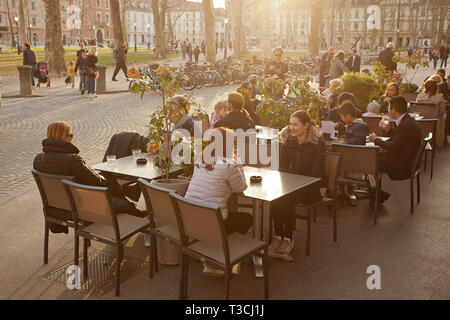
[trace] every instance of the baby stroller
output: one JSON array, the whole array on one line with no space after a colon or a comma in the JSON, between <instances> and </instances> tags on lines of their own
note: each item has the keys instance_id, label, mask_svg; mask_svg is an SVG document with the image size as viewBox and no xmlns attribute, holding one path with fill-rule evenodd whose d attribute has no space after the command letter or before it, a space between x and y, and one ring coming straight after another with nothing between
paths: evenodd
<instances>
[{"instance_id":1,"label":"baby stroller","mask_svg":"<svg viewBox=\"0 0 450 320\"><path fill-rule=\"evenodd\" d=\"M37 87L39 88L41 83L47 83L47 88L50 88L50 79L48 69L48 64L45 62L40 62L37 64L37 68L35 71L35 76L38 80Z\"/></svg>"}]
</instances>

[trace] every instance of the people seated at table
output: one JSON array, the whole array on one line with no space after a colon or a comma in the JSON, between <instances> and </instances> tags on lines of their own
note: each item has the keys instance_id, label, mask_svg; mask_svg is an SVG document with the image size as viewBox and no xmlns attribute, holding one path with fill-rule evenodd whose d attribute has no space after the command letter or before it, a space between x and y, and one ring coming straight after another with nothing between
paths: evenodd
<instances>
[{"instance_id":1,"label":"people seated at table","mask_svg":"<svg viewBox=\"0 0 450 320\"><path fill-rule=\"evenodd\" d=\"M396 82L392 82L387 85L384 95L380 96L379 101L378 101L380 105L380 110L379 112L383 114L387 114L388 112L388 107L390 99L395 96L399 96L400 95L399 91L399 87L397 83Z\"/></svg>"},{"instance_id":2,"label":"people seated at table","mask_svg":"<svg viewBox=\"0 0 450 320\"><path fill-rule=\"evenodd\" d=\"M324 95L326 95L327 99L327 110L328 112L333 109L337 107L338 103L338 99L339 95L335 92L336 88L342 83L342 80L338 79L334 79L330 81L330 85L328 89L324 91ZM329 91L328 96L325 91Z\"/></svg>"},{"instance_id":3,"label":"people seated at table","mask_svg":"<svg viewBox=\"0 0 450 320\"><path fill-rule=\"evenodd\" d=\"M438 92L443 94L444 99L445 99L447 104L449 104L450 102L450 72L447 76L446 81L441 82L443 83L438 84ZM446 119L450 119L450 114L448 114Z\"/></svg>"},{"instance_id":4,"label":"people seated at table","mask_svg":"<svg viewBox=\"0 0 450 320\"><path fill-rule=\"evenodd\" d=\"M355 105L355 99L353 94L348 92L344 92L339 95L338 100L338 107L331 109L328 113L328 119L326 119L335 123L335 124L338 123L342 122L339 113L339 107L347 103L352 103L350 104ZM358 118L362 118L362 113L359 109L355 108L356 117ZM344 134L343 127L339 126L342 129L339 131L339 135L343 135ZM336 124L335 126L338 127Z\"/></svg>"},{"instance_id":5,"label":"people seated at table","mask_svg":"<svg viewBox=\"0 0 450 320\"><path fill-rule=\"evenodd\" d=\"M211 127L215 127L214 126L217 122L225 117L228 113L228 102L225 100L221 100L223 101L218 101L214 106L214 110L211 115L211 119L210 124L211 122Z\"/></svg>"},{"instance_id":6,"label":"people seated at table","mask_svg":"<svg viewBox=\"0 0 450 320\"><path fill-rule=\"evenodd\" d=\"M173 116L172 120L174 123L174 129L186 129L192 137L194 134L194 129L195 125L194 121L189 114L188 105L188 101L182 96L176 96L170 99L169 103L173 103L176 107L176 111Z\"/></svg>"},{"instance_id":7,"label":"people seated at table","mask_svg":"<svg viewBox=\"0 0 450 320\"><path fill-rule=\"evenodd\" d=\"M346 144L357 145L366 145L366 138L369 134L370 130L368 126L361 119L357 119L355 110L352 103L347 103L339 108L340 117L342 122L337 124L340 126L344 126L344 128L338 128L336 129L345 131L344 137L344 141Z\"/></svg>"},{"instance_id":8,"label":"people seated at table","mask_svg":"<svg viewBox=\"0 0 450 320\"><path fill-rule=\"evenodd\" d=\"M238 93L242 94L242 95L244 99L244 103L243 107L249 114L252 120L256 123L258 122L258 118L256 114L256 108L253 102L250 97L252 92L252 87L250 83L246 81L243 81L237 91Z\"/></svg>"},{"instance_id":9,"label":"people seated at table","mask_svg":"<svg viewBox=\"0 0 450 320\"><path fill-rule=\"evenodd\" d=\"M289 70L288 71L288 66L286 63L282 62L283 49L280 47L276 47L273 51L273 60L266 64L264 72L265 75L269 75L272 76L277 75L282 79L284 79L286 74Z\"/></svg>"},{"instance_id":10,"label":"people seated at table","mask_svg":"<svg viewBox=\"0 0 450 320\"><path fill-rule=\"evenodd\" d=\"M433 74L425 78L421 86L416 92L419 93L423 93L424 91L424 86L427 80L435 80L438 85L442 83L443 82L445 78L445 70L443 70L444 72L439 72L441 69L435 74Z\"/></svg>"},{"instance_id":11,"label":"people seated at table","mask_svg":"<svg viewBox=\"0 0 450 320\"><path fill-rule=\"evenodd\" d=\"M42 153L40 153L34 158L33 167L40 172L57 175L73 176L76 183L93 186L108 187L111 194L114 208L116 212L132 214L138 216L145 216L145 213L137 209L134 204L126 199L116 181L107 180L101 176L93 169L87 165L83 158L79 155L80 151L72 142L73 138L72 128L67 122L59 121L49 125L47 131L47 138L42 141ZM70 214L66 219L72 219Z\"/></svg>"},{"instance_id":12,"label":"people seated at table","mask_svg":"<svg viewBox=\"0 0 450 320\"><path fill-rule=\"evenodd\" d=\"M252 100L257 98L256 97L256 96L261 94L258 88L257 89L257 84L258 76L256 75L250 75L247 81L251 84L252 87L252 91L250 96Z\"/></svg>"},{"instance_id":13,"label":"people seated at table","mask_svg":"<svg viewBox=\"0 0 450 320\"><path fill-rule=\"evenodd\" d=\"M394 180L399 180L408 179L410 176L414 159L420 147L422 139L421 129L413 118L409 116L407 103L405 98L401 96L395 96L390 99L389 106L389 113L391 118L395 120L396 129L389 125L385 128L386 134L391 139L384 141L377 137L375 133L369 134L369 140L386 151L386 153L380 160L380 172L387 173L390 178ZM382 190L379 201L383 202L388 199L390 195Z\"/></svg>"},{"instance_id":14,"label":"people seated at table","mask_svg":"<svg viewBox=\"0 0 450 320\"><path fill-rule=\"evenodd\" d=\"M363 117L380 117L380 106L376 101L372 101L374 102L369 103L367 107L367 112L363 114Z\"/></svg>"},{"instance_id":15,"label":"people seated at table","mask_svg":"<svg viewBox=\"0 0 450 320\"><path fill-rule=\"evenodd\" d=\"M302 175L323 178L324 174L325 144L321 137L321 133L319 129L306 111L298 111L291 114L289 125L280 131L280 152L279 171ZM285 198L273 201L272 209L275 232L269 251L270 257L278 257L288 261L292 261L290 254L295 246L293 235L296 220L295 209L295 203L309 204L321 199L321 195L319 185L315 188L295 193Z\"/></svg>"},{"instance_id":16,"label":"people seated at table","mask_svg":"<svg viewBox=\"0 0 450 320\"><path fill-rule=\"evenodd\" d=\"M225 228L228 235L235 232L245 234L252 225L252 217L247 213L236 212L229 210L228 203L232 193L240 193L247 189L247 184L243 169L242 162L237 159L234 153L235 147L229 145L232 140L234 145L236 140L233 131L222 127L210 131L211 140L203 147L202 160L195 164L192 178L185 196L188 199L219 206L224 222ZM205 264L204 269L204 273L209 274L224 274L218 270L215 270ZM214 149L214 145L220 147Z\"/></svg>"},{"instance_id":17,"label":"people seated at table","mask_svg":"<svg viewBox=\"0 0 450 320\"><path fill-rule=\"evenodd\" d=\"M251 128L255 128L255 122L251 118L248 112L243 108L244 104L244 97L239 93L230 93L228 96L228 105L231 110L225 117L217 122L214 126L215 128L224 127L235 130L238 129L247 130Z\"/></svg>"},{"instance_id":18,"label":"people seated at table","mask_svg":"<svg viewBox=\"0 0 450 320\"><path fill-rule=\"evenodd\" d=\"M445 105L446 102L444 98L442 93L438 93L438 83L434 80L430 79L425 82L424 87L424 93L419 94L416 99L416 102L427 103L431 103L436 104L439 110L437 122L436 135L436 144L438 148L442 148L446 146L445 138L446 140L445 127L445 116L446 112Z\"/></svg>"}]
</instances>

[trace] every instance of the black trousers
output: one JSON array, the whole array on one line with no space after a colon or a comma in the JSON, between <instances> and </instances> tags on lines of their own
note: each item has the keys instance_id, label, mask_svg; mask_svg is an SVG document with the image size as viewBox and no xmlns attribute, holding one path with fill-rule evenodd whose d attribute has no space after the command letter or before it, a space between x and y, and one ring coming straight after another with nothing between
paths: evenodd
<instances>
[{"instance_id":1,"label":"black trousers","mask_svg":"<svg viewBox=\"0 0 450 320\"><path fill-rule=\"evenodd\" d=\"M235 212L228 212L228 217L224 221L225 227L227 234L231 234L235 232L243 234L245 234L249 229L252 226L253 220L251 215L247 213Z\"/></svg>"},{"instance_id":2,"label":"black trousers","mask_svg":"<svg viewBox=\"0 0 450 320\"><path fill-rule=\"evenodd\" d=\"M124 61L116 61L116 66L112 77L114 80L120 69L124 70L123 71L126 78L127 76L127 69L126 62Z\"/></svg>"}]
</instances>

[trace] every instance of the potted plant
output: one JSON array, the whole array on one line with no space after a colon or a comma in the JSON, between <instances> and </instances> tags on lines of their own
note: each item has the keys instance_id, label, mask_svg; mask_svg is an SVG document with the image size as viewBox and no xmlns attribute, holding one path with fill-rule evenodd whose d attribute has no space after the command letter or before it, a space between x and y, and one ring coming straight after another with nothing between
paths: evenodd
<instances>
[{"instance_id":1,"label":"potted plant","mask_svg":"<svg viewBox=\"0 0 450 320\"><path fill-rule=\"evenodd\" d=\"M180 138L172 142L172 132L175 124L178 120L179 115L177 102L170 99L180 87L180 83L185 78L182 72L179 68L167 65L161 65L156 71L157 79L153 80L137 80L130 87L130 92L140 94L142 99L145 92L154 93L151 89L155 87L155 80L161 91L161 104L157 108L150 116L149 124L147 125L149 132L148 136L151 146L151 152L153 156L154 167L162 177L151 182L170 189L176 190L179 194L184 195L189 184L189 180L181 178L172 178L171 174L175 165L172 158L172 151L175 145L180 142ZM192 98L186 97L187 104L186 105L188 110L190 109Z\"/></svg>"}]
</instances>

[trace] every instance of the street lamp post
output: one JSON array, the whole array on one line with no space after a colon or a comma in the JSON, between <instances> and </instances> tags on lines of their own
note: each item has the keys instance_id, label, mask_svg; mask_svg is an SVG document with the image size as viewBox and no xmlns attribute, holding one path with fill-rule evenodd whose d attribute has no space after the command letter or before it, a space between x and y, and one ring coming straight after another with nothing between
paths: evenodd
<instances>
[{"instance_id":1,"label":"street lamp post","mask_svg":"<svg viewBox=\"0 0 450 320\"><path fill-rule=\"evenodd\" d=\"M17 30L17 54L20 55L20 49L19 32L19 28L18 24L19 22L19 18L18 16L14 16L14 20L16 24Z\"/></svg>"},{"instance_id":2,"label":"street lamp post","mask_svg":"<svg viewBox=\"0 0 450 320\"><path fill-rule=\"evenodd\" d=\"M226 19L228 18L224 19L225 32L224 33L224 59L228 58L227 57L227 29L228 19Z\"/></svg>"},{"instance_id":3,"label":"street lamp post","mask_svg":"<svg viewBox=\"0 0 450 320\"><path fill-rule=\"evenodd\" d=\"M32 41L31 34L31 30L32 24L29 24L29 42L31 45Z\"/></svg>"},{"instance_id":4,"label":"street lamp post","mask_svg":"<svg viewBox=\"0 0 450 320\"><path fill-rule=\"evenodd\" d=\"M148 44L148 50L150 50L150 24L147 24L148 34L147 40Z\"/></svg>"},{"instance_id":5,"label":"street lamp post","mask_svg":"<svg viewBox=\"0 0 450 320\"><path fill-rule=\"evenodd\" d=\"M93 26L92 29L93 27L93 32L94 36L92 40L94 41L94 45L97 45L96 40L96 35L95 30L96 26L94 24Z\"/></svg>"},{"instance_id":6,"label":"street lamp post","mask_svg":"<svg viewBox=\"0 0 450 320\"><path fill-rule=\"evenodd\" d=\"M134 23L134 32L135 30L134 39L134 51L137 52L137 25L135 21Z\"/></svg>"}]
</instances>

